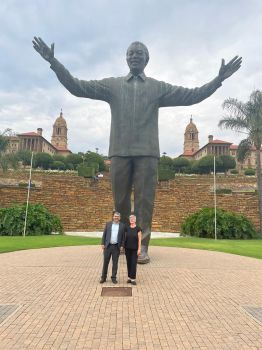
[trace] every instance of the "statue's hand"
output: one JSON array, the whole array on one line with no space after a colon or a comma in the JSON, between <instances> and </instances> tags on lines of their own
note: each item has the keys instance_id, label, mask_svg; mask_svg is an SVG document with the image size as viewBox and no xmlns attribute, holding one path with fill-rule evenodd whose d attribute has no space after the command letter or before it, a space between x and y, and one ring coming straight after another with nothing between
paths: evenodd
<instances>
[{"instance_id":1,"label":"statue's hand","mask_svg":"<svg viewBox=\"0 0 262 350\"><path fill-rule=\"evenodd\" d=\"M221 66L219 72L219 77L221 80L222 81L228 78L240 68L242 61L242 57L236 56L227 64L225 64L225 60L223 58L222 61Z\"/></svg>"},{"instance_id":2,"label":"statue's hand","mask_svg":"<svg viewBox=\"0 0 262 350\"><path fill-rule=\"evenodd\" d=\"M54 44L55 43L51 44L51 48L39 37L34 37L33 44L34 49L47 61L51 63L51 62L54 57Z\"/></svg>"}]
</instances>

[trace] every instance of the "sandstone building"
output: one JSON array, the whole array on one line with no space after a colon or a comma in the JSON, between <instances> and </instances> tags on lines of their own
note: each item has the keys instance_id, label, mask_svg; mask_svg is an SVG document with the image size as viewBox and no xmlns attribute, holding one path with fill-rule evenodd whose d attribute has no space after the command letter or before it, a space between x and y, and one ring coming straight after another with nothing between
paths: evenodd
<instances>
[{"instance_id":1,"label":"sandstone building","mask_svg":"<svg viewBox=\"0 0 262 350\"><path fill-rule=\"evenodd\" d=\"M237 154L238 145L235 145L231 142L215 139L214 140L213 135L209 135L207 144L199 148L199 144L198 135L199 133L196 125L192 122L192 115L189 123L186 127L184 135L184 150L180 157L182 157L194 160L198 160L205 156L210 155L229 155L233 157L236 161L236 168L241 172L243 169L250 168L256 169L256 156L255 147L252 148L250 153L243 163L238 162L236 158ZM260 154L262 164L262 148Z\"/></svg>"},{"instance_id":2,"label":"sandstone building","mask_svg":"<svg viewBox=\"0 0 262 350\"><path fill-rule=\"evenodd\" d=\"M21 150L28 150L36 153L40 153L44 152L51 155L58 154L65 156L72 153L67 147L67 126L66 121L63 116L62 109L59 116L56 120L53 126L53 132L52 136L51 143L43 137L43 129L38 127L37 132L29 132L18 134L14 136L8 136L9 142L7 153L15 153Z\"/></svg>"}]
</instances>

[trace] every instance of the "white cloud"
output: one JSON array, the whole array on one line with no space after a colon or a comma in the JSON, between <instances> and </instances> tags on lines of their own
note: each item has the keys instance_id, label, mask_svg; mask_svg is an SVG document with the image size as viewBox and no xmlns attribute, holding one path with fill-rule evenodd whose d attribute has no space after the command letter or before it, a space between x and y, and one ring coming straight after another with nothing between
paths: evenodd
<instances>
[{"instance_id":1,"label":"white cloud","mask_svg":"<svg viewBox=\"0 0 262 350\"><path fill-rule=\"evenodd\" d=\"M215 138L224 139L236 143L243 137L218 128L217 124L224 112L221 106L224 99L230 96L246 101L254 88L261 89L262 83L261 57L262 45L262 3L258 0L231 2L223 0L213 2L205 0L193 1L156 0L134 1L120 0L88 2L83 0L75 2L58 0L54 1L13 1L3 0L0 7L1 32L0 37L1 54L0 59L0 131L8 127L18 132L32 131L41 126L47 139L51 138L52 126L62 106L69 130L69 147L75 152L98 148L103 154L107 153L110 127L110 112L107 103L76 98L68 93L60 84L46 62L33 50L31 42L34 35L41 36L49 44L54 41L56 55L72 74L83 79L95 79L126 74L125 51L130 42L137 40L144 41L150 51L150 61L146 71L147 75L178 85L192 87L202 85L217 75L222 56L228 61L236 54L243 55L243 68L232 77L210 98L195 106L161 109L159 121L160 139L160 150L174 156L183 152L183 134L191 114L199 130L200 144L206 143L208 134L213 134Z\"/></svg>"}]
</instances>

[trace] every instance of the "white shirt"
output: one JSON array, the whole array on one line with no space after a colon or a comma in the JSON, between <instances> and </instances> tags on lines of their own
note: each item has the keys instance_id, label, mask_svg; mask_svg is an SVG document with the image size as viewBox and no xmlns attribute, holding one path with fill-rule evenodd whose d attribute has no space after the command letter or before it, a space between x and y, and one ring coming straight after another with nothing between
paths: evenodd
<instances>
[{"instance_id":1,"label":"white shirt","mask_svg":"<svg viewBox=\"0 0 262 350\"><path fill-rule=\"evenodd\" d=\"M114 244L118 243L117 239L118 237L119 227L119 223L117 223L117 224L113 222L112 224L111 237L110 244Z\"/></svg>"}]
</instances>

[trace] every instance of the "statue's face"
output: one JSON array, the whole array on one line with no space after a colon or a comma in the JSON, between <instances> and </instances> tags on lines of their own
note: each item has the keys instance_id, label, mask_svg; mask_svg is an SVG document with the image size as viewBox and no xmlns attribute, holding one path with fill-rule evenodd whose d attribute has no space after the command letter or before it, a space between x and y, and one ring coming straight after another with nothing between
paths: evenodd
<instances>
[{"instance_id":1,"label":"statue's face","mask_svg":"<svg viewBox=\"0 0 262 350\"><path fill-rule=\"evenodd\" d=\"M126 60L131 72L136 75L142 73L144 69L147 64L148 60L144 46L139 43L134 43L129 46L127 53Z\"/></svg>"}]
</instances>

